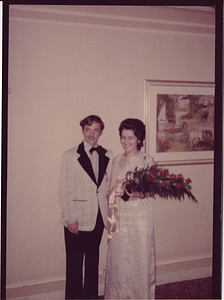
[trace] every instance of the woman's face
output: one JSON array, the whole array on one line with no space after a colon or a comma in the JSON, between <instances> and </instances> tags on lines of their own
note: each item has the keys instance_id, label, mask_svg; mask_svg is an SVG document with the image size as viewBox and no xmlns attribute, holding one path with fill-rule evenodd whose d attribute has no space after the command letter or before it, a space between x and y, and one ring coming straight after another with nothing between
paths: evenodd
<instances>
[{"instance_id":1,"label":"woman's face","mask_svg":"<svg viewBox=\"0 0 224 300\"><path fill-rule=\"evenodd\" d=\"M120 138L122 146L123 147L125 152L128 153L133 153L133 154L139 151L137 148L138 143L139 141L137 137L135 136L134 131L130 129L123 129L121 133L121 137Z\"/></svg>"}]
</instances>

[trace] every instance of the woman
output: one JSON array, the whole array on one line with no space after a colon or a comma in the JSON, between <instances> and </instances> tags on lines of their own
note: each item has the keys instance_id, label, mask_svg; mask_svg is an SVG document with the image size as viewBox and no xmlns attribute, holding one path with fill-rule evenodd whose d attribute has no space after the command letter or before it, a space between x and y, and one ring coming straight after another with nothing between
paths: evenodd
<instances>
[{"instance_id":1,"label":"woman","mask_svg":"<svg viewBox=\"0 0 224 300\"><path fill-rule=\"evenodd\" d=\"M124 201L121 197L117 197L117 204L119 208L119 231L113 234L111 241L109 242L106 266L106 275L104 299L154 299L155 293L155 248L153 223L151 202L151 198L145 198L137 192L126 192L130 197L128 201ZM142 147L145 136L145 126L139 119L127 119L122 121L119 128L120 140L125 152L114 158L112 169L110 185L110 191L124 178L128 171L133 171L136 167L141 168L148 165L153 165L154 161L152 157L140 151Z\"/></svg>"}]
</instances>

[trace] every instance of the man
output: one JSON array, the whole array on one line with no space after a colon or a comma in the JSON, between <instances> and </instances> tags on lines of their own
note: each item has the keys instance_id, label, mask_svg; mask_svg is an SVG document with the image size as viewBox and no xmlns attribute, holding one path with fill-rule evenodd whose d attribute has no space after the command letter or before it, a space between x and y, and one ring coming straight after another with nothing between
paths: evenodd
<instances>
[{"instance_id":1,"label":"man","mask_svg":"<svg viewBox=\"0 0 224 300\"><path fill-rule=\"evenodd\" d=\"M61 221L64 227L66 254L66 284L65 299L89 299L98 298L98 276L99 254L99 247L104 227L107 227L107 221L108 207L107 196L113 155L111 151L98 146L98 140L102 133L104 128L104 124L98 116L90 115L80 122L84 138L83 142L79 145L65 152L62 160L60 172L59 187L59 200L61 205L62 211ZM84 286L83 283L83 260L85 256L85 267Z\"/></svg>"}]
</instances>

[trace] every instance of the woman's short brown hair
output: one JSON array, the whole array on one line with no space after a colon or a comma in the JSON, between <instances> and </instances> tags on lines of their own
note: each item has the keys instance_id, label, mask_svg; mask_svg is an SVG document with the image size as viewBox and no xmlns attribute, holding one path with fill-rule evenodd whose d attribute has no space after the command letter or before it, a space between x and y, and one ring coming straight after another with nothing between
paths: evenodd
<instances>
[{"instance_id":1,"label":"woman's short brown hair","mask_svg":"<svg viewBox=\"0 0 224 300\"><path fill-rule=\"evenodd\" d=\"M137 149L140 150L143 146L143 142L145 138L146 130L145 132L145 127L144 123L141 120L137 119L129 118L122 121L119 127L119 133L121 137L122 130L125 129L129 130L133 130L134 133L137 138L138 138L139 142L137 146Z\"/></svg>"}]
</instances>

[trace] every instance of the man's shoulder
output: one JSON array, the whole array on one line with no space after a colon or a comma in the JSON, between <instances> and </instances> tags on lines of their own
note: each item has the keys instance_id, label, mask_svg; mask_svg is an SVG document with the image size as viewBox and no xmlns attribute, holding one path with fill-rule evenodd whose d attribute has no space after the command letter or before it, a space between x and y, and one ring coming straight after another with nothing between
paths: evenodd
<instances>
[{"instance_id":1,"label":"man's shoulder","mask_svg":"<svg viewBox=\"0 0 224 300\"><path fill-rule=\"evenodd\" d=\"M72 155L76 153L77 153L78 150L81 144L80 144L76 146L66 150L66 151L63 153L68 155L72 154Z\"/></svg>"}]
</instances>

